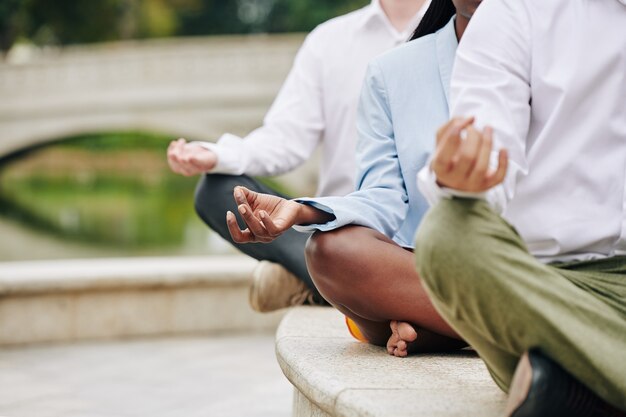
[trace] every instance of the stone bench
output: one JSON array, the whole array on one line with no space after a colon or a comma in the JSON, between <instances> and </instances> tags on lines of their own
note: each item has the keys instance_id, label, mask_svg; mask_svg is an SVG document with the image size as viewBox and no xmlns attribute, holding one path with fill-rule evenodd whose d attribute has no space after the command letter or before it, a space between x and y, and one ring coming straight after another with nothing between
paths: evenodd
<instances>
[{"instance_id":1,"label":"stone bench","mask_svg":"<svg viewBox=\"0 0 626 417\"><path fill-rule=\"evenodd\" d=\"M342 315L333 309L318 307L300 307L290 311L281 322L276 337L276 354L281 368L294 387L293 417L444 417L499 417L503 415L506 397L492 381L484 365L474 352L468 351L451 354L419 355L406 358L396 358L388 355L385 349L358 342L349 335Z\"/></svg>"},{"instance_id":2,"label":"stone bench","mask_svg":"<svg viewBox=\"0 0 626 417\"><path fill-rule=\"evenodd\" d=\"M217 257L136 258L19 262L0 263L0 345L51 342L63 342L87 339L105 339L126 337L234 331L274 331L284 313L261 315L251 311L247 300L251 273L256 264L254 260L241 256Z\"/></svg>"}]
</instances>

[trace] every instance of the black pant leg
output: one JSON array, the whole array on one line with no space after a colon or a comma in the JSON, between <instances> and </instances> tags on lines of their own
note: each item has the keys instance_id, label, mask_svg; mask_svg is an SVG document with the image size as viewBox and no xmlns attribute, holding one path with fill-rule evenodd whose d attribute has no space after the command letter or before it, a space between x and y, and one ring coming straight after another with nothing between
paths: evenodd
<instances>
[{"instance_id":1,"label":"black pant leg","mask_svg":"<svg viewBox=\"0 0 626 417\"><path fill-rule=\"evenodd\" d=\"M315 287L306 267L305 256L305 247L309 234L301 233L291 229L270 243L255 243L239 244L234 242L231 237L226 222L226 212L230 211L236 214L238 222L241 228L245 228L245 224L239 217L236 203L233 197L233 190L235 186L243 186L255 192L275 195L285 198L289 198L245 175L238 176L215 174L209 174L201 177L196 189L195 198L195 209L200 218L213 230L239 250L247 255L259 260L266 260L281 264L306 284L313 292L316 299L322 301L323 299Z\"/></svg>"}]
</instances>

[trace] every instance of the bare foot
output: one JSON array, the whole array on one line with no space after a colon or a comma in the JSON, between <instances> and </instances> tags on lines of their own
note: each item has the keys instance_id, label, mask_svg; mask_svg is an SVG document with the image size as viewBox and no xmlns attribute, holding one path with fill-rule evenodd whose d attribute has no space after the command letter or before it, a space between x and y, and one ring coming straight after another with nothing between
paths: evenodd
<instances>
[{"instance_id":1,"label":"bare foot","mask_svg":"<svg viewBox=\"0 0 626 417\"><path fill-rule=\"evenodd\" d=\"M405 357L410 354L415 353L421 353L444 352L458 350L468 346L465 341L451 338L434 333L424 329L417 329L407 322L395 321L391 321L390 324L392 334L387 343L387 350L389 354L398 357Z\"/></svg>"},{"instance_id":2,"label":"bare foot","mask_svg":"<svg viewBox=\"0 0 626 417\"><path fill-rule=\"evenodd\" d=\"M405 322L391 321L390 324L392 334L387 343L387 349L389 354L399 357L404 357L408 355L408 348L411 343L415 341L417 337L417 333L413 327L409 323Z\"/></svg>"}]
</instances>

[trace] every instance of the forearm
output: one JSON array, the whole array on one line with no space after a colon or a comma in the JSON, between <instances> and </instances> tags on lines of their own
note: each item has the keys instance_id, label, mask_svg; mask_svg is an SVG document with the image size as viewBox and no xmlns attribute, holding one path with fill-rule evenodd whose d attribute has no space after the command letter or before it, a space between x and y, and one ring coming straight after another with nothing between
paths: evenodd
<instances>
[{"instance_id":1,"label":"forearm","mask_svg":"<svg viewBox=\"0 0 626 417\"><path fill-rule=\"evenodd\" d=\"M245 138L229 134L224 134L217 143L199 142L194 143L213 152L216 156L216 165L208 172L219 174L261 176L273 176L288 172L300 165L310 157L317 145L319 135L312 137L302 131L291 134L286 130L281 131L277 126L267 125L257 129Z\"/></svg>"}]
</instances>

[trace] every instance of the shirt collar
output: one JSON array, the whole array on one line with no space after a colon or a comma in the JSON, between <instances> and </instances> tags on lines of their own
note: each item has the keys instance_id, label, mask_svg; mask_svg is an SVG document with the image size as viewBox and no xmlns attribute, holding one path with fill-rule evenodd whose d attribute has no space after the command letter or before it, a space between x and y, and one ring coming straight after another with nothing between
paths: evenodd
<instances>
[{"instance_id":1,"label":"shirt collar","mask_svg":"<svg viewBox=\"0 0 626 417\"><path fill-rule=\"evenodd\" d=\"M363 25L367 25L374 20L378 20L383 23L390 32L400 41L407 41L416 28L418 24L421 20L429 6L432 0L426 0L422 6L412 18L403 32L398 32L393 26L385 13L379 0L372 0L369 6L366 6L367 10L363 19Z\"/></svg>"}]
</instances>

